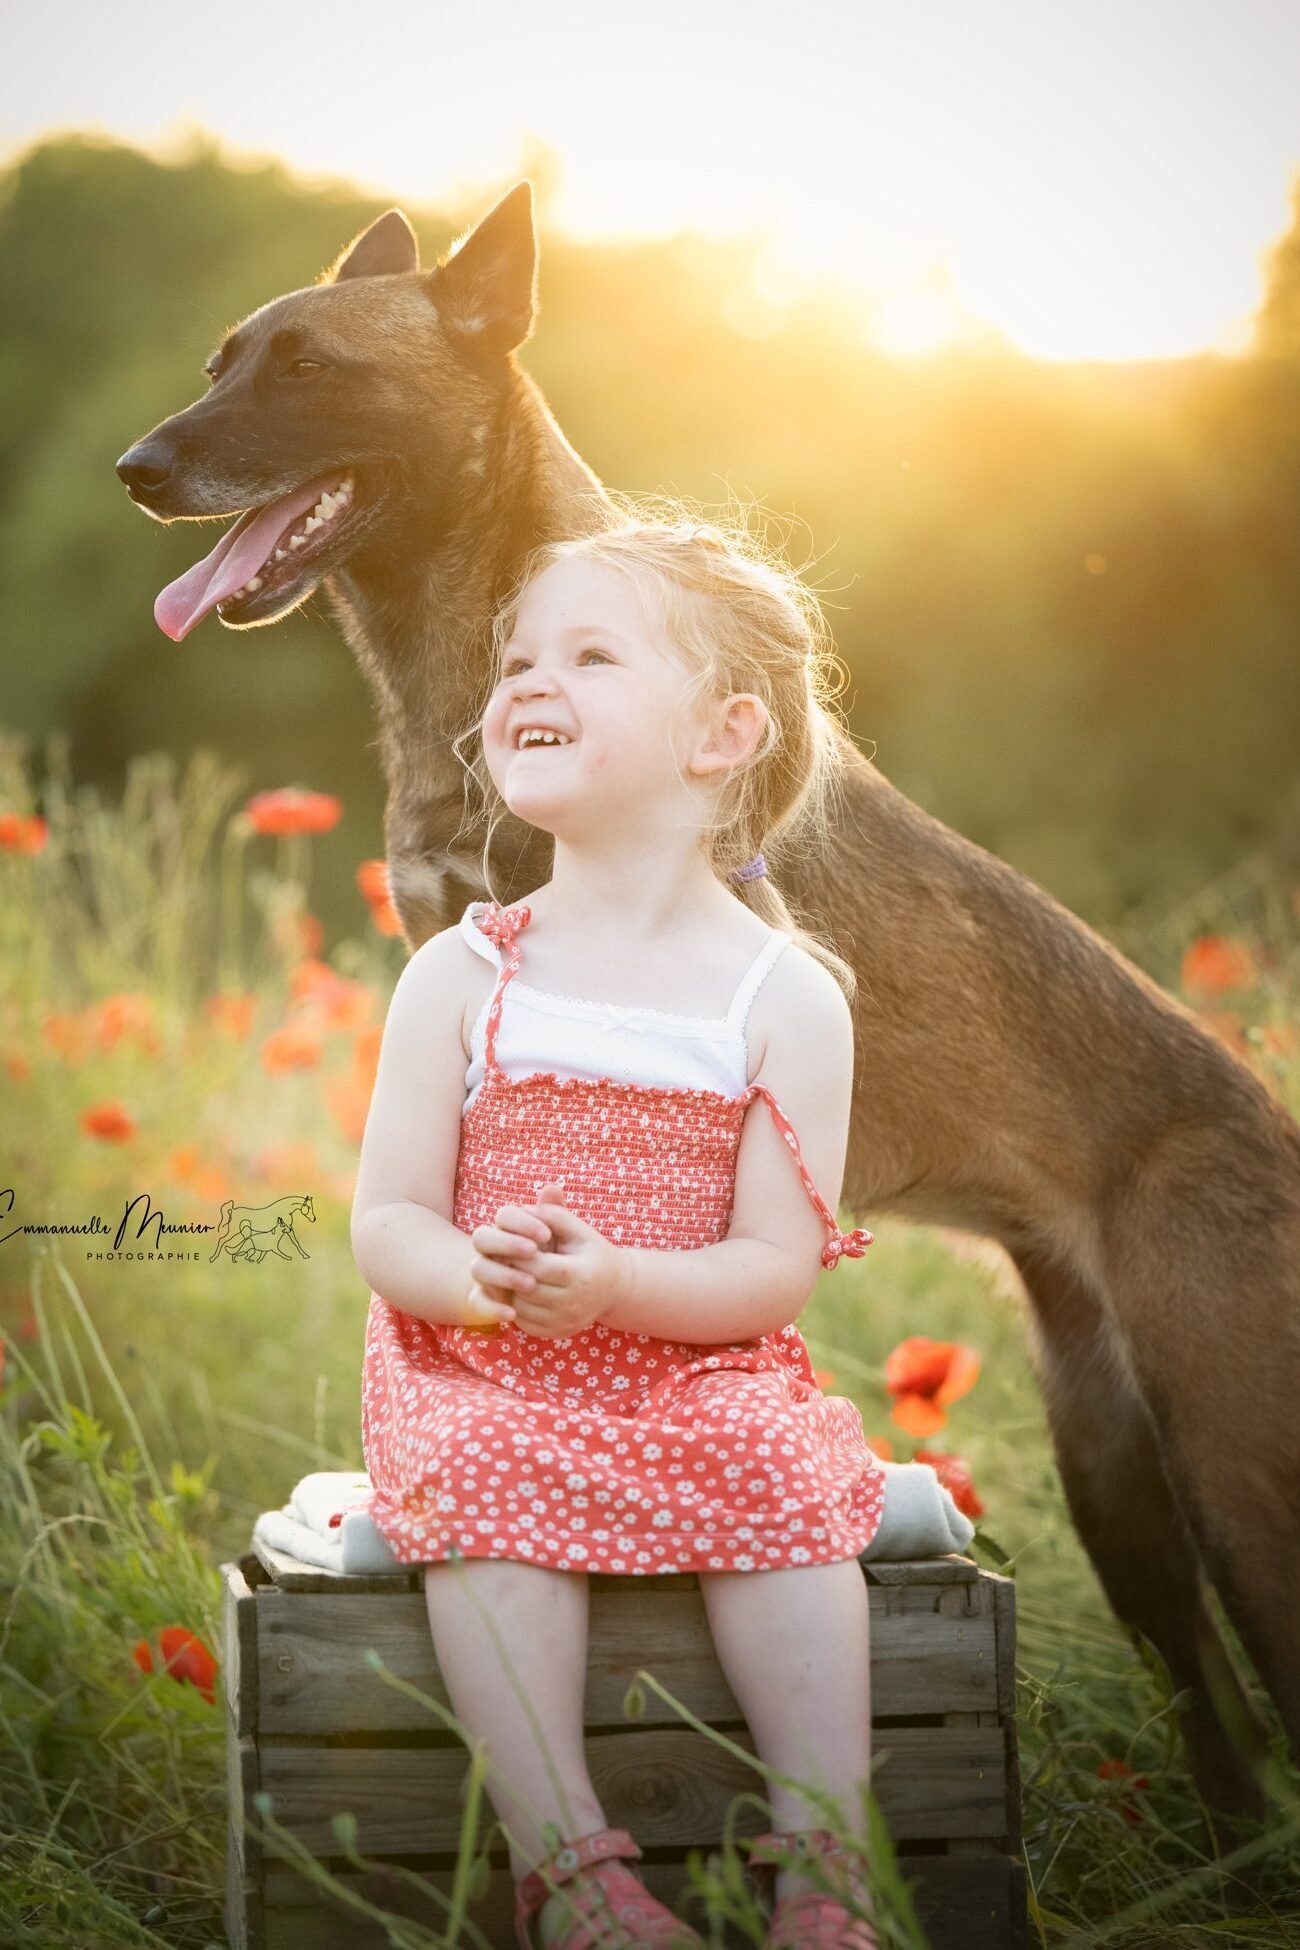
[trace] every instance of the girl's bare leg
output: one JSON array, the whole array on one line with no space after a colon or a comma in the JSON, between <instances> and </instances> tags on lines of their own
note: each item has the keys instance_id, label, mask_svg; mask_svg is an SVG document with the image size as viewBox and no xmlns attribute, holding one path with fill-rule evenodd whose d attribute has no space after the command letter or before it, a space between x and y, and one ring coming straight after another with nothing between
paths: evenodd
<instances>
[{"instance_id":1,"label":"girl's bare leg","mask_svg":"<svg viewBox=\"0 0 1300 1950\"><path fill-rule=\"evenodd\" d=\"M557 1571L513 1560L466 1559L426 1565L425 1594L436 1657L455 1713L473 1739L482 1739L489 1765L486 1786L498 1817L506 1829L512 1871L517 1881L550 1852L541 1823L553 1820L566 1841L609 1825L588 1774L583 1741L588 1629L588 1581L585 1573ZM540 1915L544 1932L565 1910L560 1897L550 1896ZM536 1730L519 1695L529 1702Z\"/></svg>"},{"instance_id":2,"label":"girl's bare leg","mask_svg":"<svg viewBox=\"0 0 1300 1950\"><path fill-rule=\"evenodd\" d=\"M845 1833L861 1834L861 1787L870 1777L869 1595L860 1562L855 1558L831 1564L751 1572L699 1572L699 1581L719 1662L743 1713L761 1759L771 1767L830 1794L839 1806ZM775 1829L825 1828L828 1818L797 1792L773 1783L769 1789ZM777 1871L776 1896L811 1880L793 1869Z\"/></svg>"}]
</instances>

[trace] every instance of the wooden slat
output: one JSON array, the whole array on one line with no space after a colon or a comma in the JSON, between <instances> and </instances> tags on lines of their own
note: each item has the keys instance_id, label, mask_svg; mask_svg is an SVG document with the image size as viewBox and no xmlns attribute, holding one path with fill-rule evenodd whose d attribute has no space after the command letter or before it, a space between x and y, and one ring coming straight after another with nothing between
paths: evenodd
<instances>
[{"instance_id":1,"label":"wooden slat","mask_svg":"<svg viewBox=\"0 0 1300 1950\"><path fill-rule=\"evenodd\" d=\"M309 1565L269 1546L260 1539L252 1539L249 1546L279 1587L286 1590L347 1593L389 1593L422 1589L424 1568L421 1564L389 1573L346 1576L320 1567ZM947 1553L921 1559L859 1559L870 1583L885 1585L918 1583L973 1582L981 1573L973 1560L959 1553ZM674 1584L697 1585L696 1574L684 1572L638 1576L591 1573L592 1584L628 1585L648 1592Z\"/></svg>"},{"instance_id":2,"label":"wooden slat","mask_svg":"<svg viewBox=\"0 0 1300 1950\"><path fill-rule=\"evenodd\" d=\"M450 1702L438 1668L424 1598L416 1593L342 1595L265 1589L255 1595L260 1735L406 1730L431 1733L444 1724L433 1710L407 1697L364 1664L365 1651L374 1649L393 1673L450 1710ZM992 1595L981 1584L877 1588L869 1591L873 1716L878 1717L992 1709L997 1701L997 1647ZM595 1588L591 1592L585 1723L590 1728L627 1725L623 1701L638 1669L645 1667L696 1716L709 1722L743 1717L716 1657L699 1586L661 1591L649 1614L639 1591ZM641 1725L680 1724L676 1710L642 1682L645 1710Z\"/></svg>"},{"instance_id":3,"label":"wooden slat","mask_svg":"<svg viewBox=\"0 0 1300 1950\"><path fill-rule=\"evenodd\" d=\"M226 1931L232 1950L261 1950L263 1853L258 1839L244 1830L245 1813L257 1821L252 1799L260 1786L258 1747L252 1738L238 1733L232 1714L226 1713L226 1762L228 1815L226 1869Z\"/></svg>"},{"instance_id":4,"label":"wooden slat","mask_svg":"<svg viewBox=\"0 0 1300 1950\"><path fill-rule=\"evenodd\" d=\"M1024 1865L998 1855L971 1861L899 1851L898 1866L904 1877L915 1882L913 1901L933 1950L1025 1950ZM304 1877L287 1867L272 1864L267 1874L265 1950L388 1950L383 1927L347 1909L328 1904ZM347 1868L336 1879L376 1907L437 1929L447 1916L444 1905L383 1871L357 1872ZM493 1950L513 1946L514 1884L507 1867L493 1867L487 1888L468 1913ZM706 1912L682 1865L672 1862L642 1862L637 1869L654 1895L691 1921L707 1937ZM444 1896L451 1894L452 1869L425 1867L418 1874ZM752 1950L752 1939L734 1929L720 1939L726 1950Z\"/></svg>"},{"instance_id":5,"label":"wooden slat","mask_svg":"<svg viewBox=\"0 0 1300 1950\"><path fill-rule=\"evenodd\" d=\"M259 1702L259 1659L257 1601L237 1563L227 1562L220 1567L223 1584L223 1639L222 1680L228 1712L239 1735L251 1734L257 1726Z\"/></svg>"},{"instance_id":6,"label":"wooden slat","mask_svg":"<svg viewBox=\"0 0 1300 1950\"><path fill-rule=\"evenodd\" d=\"M231 1950L262 1950L254 1930L260 1928L262 1913L261 1898L254 1884L245 1875L240 1854L232 1839L228 1839L225 1866L225 1892L223 1918L227 1940Z\"/></svg>"},{"instance_id":7,"label":"wooden slat","mask_svg":"<svg viewBox=\"0 0 1300 1950\"><path fill-rule=\"evenodd\" d=\"M973 1560L959 1553L949 1553L923 1559L907 1560L901 1559L859 1560L869 1581L881 1585L960 1583L974 1583L981 1575L979 1568Z\"/></svg>"},{"instance_id":8,"label":"wooden slat","mask_svg":"<svg viewBox=\"0 0 1300 1950\"><path fill-rule=\"evenodd\" d=\"M1016 1709L1016 1637L1015 1584L1010 1578L994 1575L987 1580L994 1599L994 1619L997 1643L996 1663L998 1676L997 1710L1005 1742L1005 1764L1007 1783L1007 1849L1017 1856L1022 1848L1022 1792Z\"/></svg>"},{"instance_id":9,"label":"wooden slat","mask_svg":"<svg viewBox=\"0 0 1300 1950\"><path fill-rule=\"evenodd\" d=\"M275 1818L316 1854L337 1849L330 1819L335 1812L351 1812L358 1820L362 1852L383 1856L456 1849L459 1839L461 1783L469 1767L465 1746L350 1748L267 1744L261 1748L261 1786L272 1795ZM693 1729L652 1729L598 1735L585 1743L589 1771L611 1826L629 1826L643 1846L709 1844L721 1833L728 1803L740 1791L763 1792L763 1774ZM872 1780L891 1833L899 1841L1000 1835L1006 1830L1004 1744L999 1728L890 1727L875 1735ZM743 1727L726 1737L750 1755L754 1746ZM746 1810L751 1833L761 1826L760 1810Z\"/></svg>"},{"instance_id":10,"label":"wooden slat","mask_svg":"<svg viewBox=\"0 0 1300 1950\"><path fill-rule=\"evenodd\" d=\"M347 1576L307 1564L273 1548L259 1538L253 1538L249 1547L281 1589L306 1592L365 1593L390 1593L423 1589L423 1567L419 1566L400 1572L359 1576Z\"/></svg>"}]
</instances>

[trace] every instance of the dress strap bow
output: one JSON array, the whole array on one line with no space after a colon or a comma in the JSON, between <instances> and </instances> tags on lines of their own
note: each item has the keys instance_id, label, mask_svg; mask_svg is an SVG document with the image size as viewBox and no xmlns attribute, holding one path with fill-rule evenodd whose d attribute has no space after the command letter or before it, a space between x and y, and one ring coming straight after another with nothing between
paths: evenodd
<instances>
[{"instance_id":1,"label":"dress strap bow","mask_svg":"<svg viewBox=\"0 0 1300 1950\"><path fill-rule=\"evenodd\" d=\"M874 1234L865 1228L859 1227L847 1233L836 1231L827 1242L822 1251L822 1265L829 1269L833 1269L842 1255L856 1258L864 1256L867 1248L874 1240Z\"/></svg>"},{"instance_id":2,"label":"dress strap bow","mask_svg":"<svg viewBox=\"0 0 1300 1950\"><path fill-rule=\"evenodd\" d=\"M821 1260L824 1268L833 1269L842 1256L862 1257L875 1237L866 1227L858 1227L847 1233L839 1230L836 1216L818 1190L803 1159L795 1129L776 1099L764 1084L755 1082L749 1084L740 1101L746 1105L755 1095L763 1098L783 1139L790 1149L810 1199L828 1227L830 1235L822 1251Z\"/></svg>"},{"instance_id":3,"label":"dress strap bow","mask_svg":"<svg viewBox=\"0 0 1300 1950\"><path fill-rule=\"evenodd\" d=\"M516 935L531 920L531 911L527 904L510 907L504 907L496 901L489 901L475 919L480 930L500 948L505 949L512 943Z\"/></svg>"}]
</instances>

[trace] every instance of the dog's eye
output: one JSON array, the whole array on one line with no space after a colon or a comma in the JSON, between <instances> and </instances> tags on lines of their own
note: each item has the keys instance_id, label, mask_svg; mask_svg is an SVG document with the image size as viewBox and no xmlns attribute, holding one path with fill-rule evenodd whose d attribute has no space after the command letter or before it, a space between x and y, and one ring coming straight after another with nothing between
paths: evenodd
<instances>
[{"instance_id":1,"label":"dog's eye","mask_svg":"<svg viewBox=\"0 0 1300 1950\"><path fill-rule=\"evenodd\" d=\"M291 362L286 370L287 376L297 377L304 376L308 371L323 370L325 362L308 358L298 358Z\"/></svg>"}]
</instances>

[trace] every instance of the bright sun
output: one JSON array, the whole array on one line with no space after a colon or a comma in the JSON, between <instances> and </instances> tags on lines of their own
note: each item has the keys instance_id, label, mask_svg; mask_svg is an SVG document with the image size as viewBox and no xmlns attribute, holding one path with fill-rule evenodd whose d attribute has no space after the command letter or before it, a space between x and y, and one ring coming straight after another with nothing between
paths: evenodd
<instances>
[{"instance_id":1,"label":"bright sun","mask_svg":"<svg viewBox=\"0 0 1300 1950\"><path fill-rule=\"evenodd\" d=\"M224 0L223 35L259 49L232 91L195 18L156 0L160 27L123 63L115 11L47 0L25 29L22 102L0 126L10 143L45 126L99 128L163 148L179 128L212 130L233 154L278 155L303 175L332 178L420 210L456 209L472 220L524 173L543 179L545 222L599 242L687 230L762 243L761 261L727 306L741 332L768 333L811 284L855 315L868 342L905 359L983 340L1048 360L1157 358L1244 347L1263 292L1262 253L1290 224L1289 185L1300 157L1292 78L1300 68L1300 7L1182 0L1176 10L1097 0L1086 9L1045 7L1040 0L926 0L925 7L815 7L798 16L761 0L659 0L654 12L508 0L491 9L412 8L407 0L367 0L367 36L347 114L329 112L341 78L336 37L300 35L296 17L254 0Z\"/></svg>"}]
</instances>

